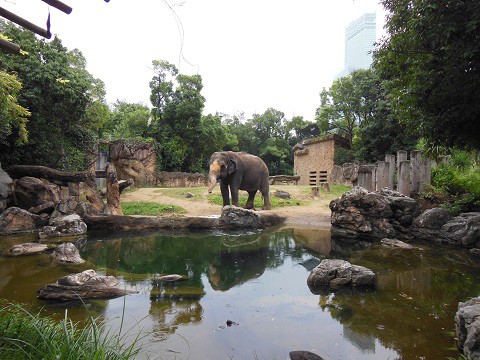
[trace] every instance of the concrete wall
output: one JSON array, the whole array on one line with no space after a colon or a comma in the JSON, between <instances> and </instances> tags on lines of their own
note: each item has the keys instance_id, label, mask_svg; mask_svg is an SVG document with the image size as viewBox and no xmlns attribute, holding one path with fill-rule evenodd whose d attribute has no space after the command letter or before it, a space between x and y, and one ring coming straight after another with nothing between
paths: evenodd
<instances>
[{"instance_id":1,"label":"concrete wall","mask_svg":"<svg viewBox=\"0 0 480 360\"><path fill-rule=\"evenodd\" d=\"M304 149L295 151L294 164L294 174L300 176L299 185L310 185L314 186L324 182L329 182L330 174L334 165L335 144L335 140L332 136L326 138L321 138L303 142Z\"/></svg>"}]
</instances>

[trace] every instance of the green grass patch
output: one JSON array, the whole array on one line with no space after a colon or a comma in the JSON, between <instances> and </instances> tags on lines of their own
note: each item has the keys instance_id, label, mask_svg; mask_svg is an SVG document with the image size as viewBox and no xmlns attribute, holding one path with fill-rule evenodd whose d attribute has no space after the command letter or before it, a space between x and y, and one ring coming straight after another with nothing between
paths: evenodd
<instances>
[{"instance_id":1,"label":"green grass patch","mask_svg":"<svg viewBox=\"0 0 480 360\"><path fill-rule=\"evenodd\" d=\"M122 202L121 204L122 210L124 215L138 215L155 216L159 216L167 214L181 214L186 213L185 209L179 206L174 205L164 204L145 202Z\"/></svg>"},{"instance_id":2,"label":"green grass patch","mask_svg":"<svg viewBox=\"0 0 480 360\"><path fill-rule=\"evenodd\" d=\"M275 197L270 196L270 200L272 208L278 207L306 205L310 203L304 200L294 199L282 199ZM223 205L223 200L221 194L211 194L206 197L212 203L220 205ZM263 200L262 196L257 194L256 198L255 196L254 207L259 210L263 205ZM243 207L247 201L248 197L247 195L239 195L239 206Z\"/></svg>"},{"instance_id":3,"label":"green grass patch","mask_svg":"<svg viewBox=\"0 0 480 360\"><path fill-rule=\"evenodd\" d=\"M42 317L38 314L34 315L19 305L5 304L0 307L0 353L3 359L15 360L20 359L60 359L64 360L119 359L133 359L141 350L135 347L140 338L136 337L131 345L126 345L125 337L129 333L121 334L121 330L114 334L106 326L105 322L91 318L84 324L75 324L67 316L65 311L65 317L62 321L58 322L46 317Z\"/></svg>"}]
</instances>

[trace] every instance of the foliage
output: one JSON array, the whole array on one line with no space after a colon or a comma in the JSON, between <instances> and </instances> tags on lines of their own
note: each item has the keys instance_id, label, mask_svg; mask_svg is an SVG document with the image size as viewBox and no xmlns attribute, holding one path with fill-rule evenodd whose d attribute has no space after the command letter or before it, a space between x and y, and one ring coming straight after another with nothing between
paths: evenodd
<instances>
[{"instance_id":1,"label":"foliage","mask_svg":"<svg viewBox=\"0 0 480 360\"><path fill-rule=\"evenodd\" d=\"M146 137L149 132L149 122L151 114L150 109L146 106L142 104L133 104L123 101L117 100L111 112L107 118L101 129L100 138L109 139L131 138L142 137Z\"/></svg>"},{"instance_id":2,"label":"foliage","mask_svg":"<svg viewBox=\"0 0 480 360\"><path fill-rule=\"evenodd\" d=\"M0 144L5 143L6 138L12 135L13 129L15 129L16 136L15 145L22 145L26 143L28 138L28 133L26 127L30 113L27 109L19 105L17 98L20 93L22 85L14 74L10 75L3 71L0 71Z\"/></svg>"},{"instance_id":3,"label":"foliage","mask_svg":"<svg viewBox=\"0 0 480 360\"><path fill-rule=\"evenodd\" d=\"M174 213L181 214L187 212L183 208L174 205L162 204L147 202L122 202L121 205L124 215L136 215L159 216Z\"/></svg>"},{"instance_id":4,"label":"foliage","mask_svg":"<svg viewBox=\"0 0 480 360\"><path fill-rule=\"evenodd\" d=\"M90 318L86 324L74 324L67 316L66 311L64 320L56 322L51 319L32 314L20 306L11 304L0 307L0 352L5 359L60 359L64 360L73 359L129 359L134 358L140 350L135 348L137 339L129 347L125 343L125 334L113 334L106 327L106 323Z\"/></svg>"},{"instance_id":5,"label":"foliage","mask_svg":"<svg viewBox=\"0 0 480 360\"><path fill-rule=\"evenodd\" d=\"M16 144L17 137L12 134L3 139L0 160L4 165L21 164L43 165L62 170L84 170L91 159L96 131L100 126L102 114L101 108L104 94L103 83L90 75L85 68L87 62L79 50L69 51L63 46L61 40L56 37L52 41L39 40L29 31L19 28L12 24L0 21L0 30L30 54L24 57L0 52L0 70L9 73L15 73L23 86L17 97L18 104L32 112L27 125L28 137L28 144L21 147Z\"/></svg>"},{"instance_id":6,"label":"foliage","mask_svg":"<svg viewBox=\"0 0 480 360\"><path fill-rule=\"evenodd\" d=\"M324 89L320 94L321 100L320 106L317 110L316 120L321 133L335 133L348 139L355 158L359 160L370 161L382 160L387 153L394 153L399 149L408 150L413 149L417 141L416 137L405 131L405 125L401 124L396 116L393 106L389 98L385 83L379 76L378 72L372 69L355 71L345 77L335 80L329 90Z\"/></svg>"},{"instance_id":7,"label":"foliage","mask_svg":"<svg viewBox=\"0 0 480 360\"><path fill-rule=\"evenodd\" d=\"M434 145L454 146L474 149L480 147L480 104L477 99L480 88L480 4L475 0L462 1L458 0L381 0L388 14L386 26L388 34L380 43L378 50L375 54L375 64L381 73L383 78L388 80L388 90L400 120L408 124L411 131L415 131Z\"/></svg>"}]
</instances>

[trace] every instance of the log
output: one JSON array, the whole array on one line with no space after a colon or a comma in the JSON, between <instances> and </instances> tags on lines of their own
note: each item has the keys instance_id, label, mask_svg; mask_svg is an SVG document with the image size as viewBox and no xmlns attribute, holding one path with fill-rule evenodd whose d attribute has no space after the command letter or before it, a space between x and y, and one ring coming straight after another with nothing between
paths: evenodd
<instances>
[{"instance_id":1,"label":"log","mask_svg":"<svg viewBox=\"0 0 480 360\"><path fill-rule=\"evenodd\" d=\"M106 198L107 196L107 205L108 213L114 215L123 215L122 209L120 203L120 196L119 185L116 172L115 166L111 163L107 163L106 169L107 189Z\"/></svg>"}]
</instances>

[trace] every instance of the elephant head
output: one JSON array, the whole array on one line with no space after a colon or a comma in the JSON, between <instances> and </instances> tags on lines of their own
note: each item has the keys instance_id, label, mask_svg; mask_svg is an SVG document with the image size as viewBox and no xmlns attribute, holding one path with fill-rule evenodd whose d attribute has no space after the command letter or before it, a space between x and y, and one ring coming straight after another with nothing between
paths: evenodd
<instances>
[{"instance_id":1,"label":"elephant head","mask_svg":"<svg viewBox=\"0 0 480 360\"><path fill-rule=\"evenodd\" d=\"M218 179L225 179L231 174L236 171L237 167L236 160L232 155L227 152L216 152L211 155L210 162L209 179L210 185L207 193L211 193L216 184Z\"/></svg>"}]
</instances>

